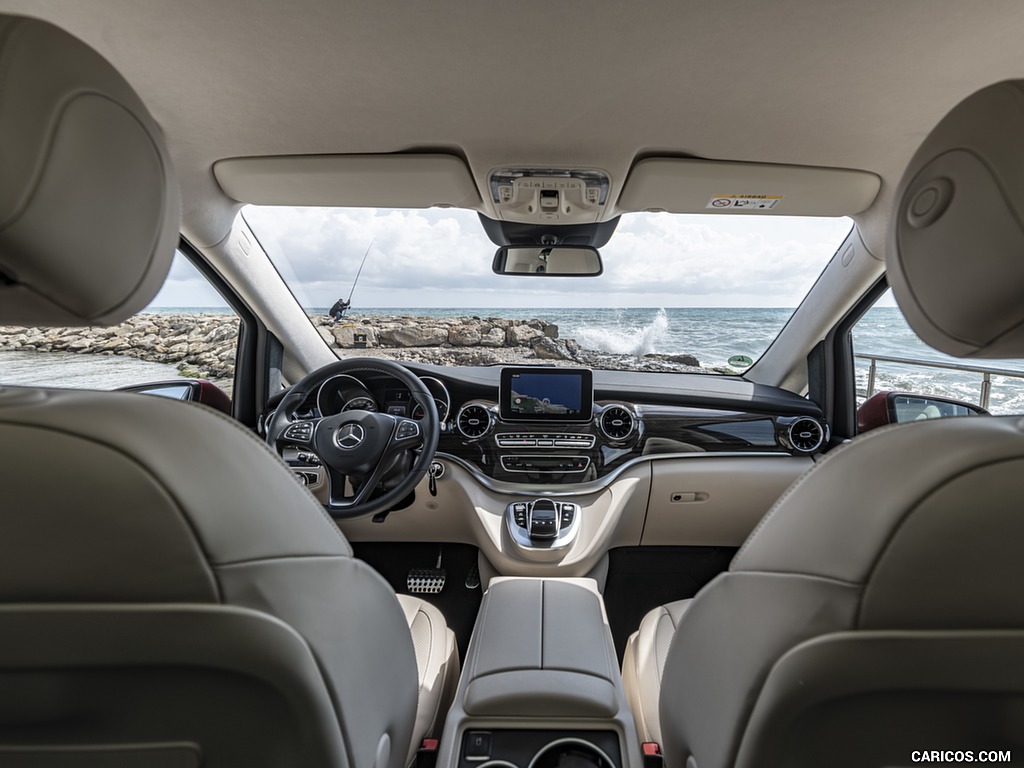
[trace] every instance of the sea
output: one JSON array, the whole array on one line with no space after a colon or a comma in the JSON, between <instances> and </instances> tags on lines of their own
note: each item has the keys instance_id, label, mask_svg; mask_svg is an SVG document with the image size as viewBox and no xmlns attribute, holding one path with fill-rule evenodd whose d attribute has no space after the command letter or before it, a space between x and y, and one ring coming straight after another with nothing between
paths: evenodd
<instances>
[{"instance_id":1,"label":"sea","mask_svg":"<svg viewBox=\"0 0 1024 768\"><path fill-rule=\"evenodd\" d=\"M558 326L560 338L572 337L589 350L641 356L648 354L693 354L706 367L727 367L729 359L740 354L757 360L782 328L794 310L782 308L569 308L558 309L430 308L358 308L358 315L405 315L421 317L499 317L521 319L538 318ZM989 404L992 413L1024 413L1024 361L963 361L938 353L917 339L896 307L875 307L866 314L854 331L854 353L967 365L1019 372L1022 378L994 374ZM942 395L978 404L983 374L878 362L874 388ZM113 380L109 357L82 355L56 355L49 380L67 385L111 388L125 382ZM0 352L0 383L36 383L40 373L37 353ZM119 358L135 382L176 376L173 366ZM223 312L223 308L150 308L147 312L170 313ZM857 360L857 386L863 396L867 383L869 361ZM309 314L326 314L326 308L310 308Z\"/></svg>"}]
</instances>

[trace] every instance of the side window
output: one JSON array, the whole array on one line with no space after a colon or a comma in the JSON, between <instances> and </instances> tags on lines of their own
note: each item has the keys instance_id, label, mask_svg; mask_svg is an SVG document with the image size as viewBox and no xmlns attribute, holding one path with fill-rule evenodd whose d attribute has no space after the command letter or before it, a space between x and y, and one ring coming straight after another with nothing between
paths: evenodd
<instances>
[{"instance_id":1,"label":"side window","mask_svg":"<svg viewBox=\"0 0 1024 768\"><path fill-rule=\"evenodd\" d=\"M1024 360L993 361L953 358L929 347L912 331L894 301L890 290L864 315L852 331L858 411L858 431L862 432L890 423L956 416L1024 413Z\"/></svg>"},{"instance_id":2,"label":"side window","mask_svg":"<svg viewBox=\"0 0 1024 768\"><path fill-rule=\"evenodd\" d=\"M239 321L237 316L198 270L180 253L176 253L165 285L151 304L141 312L120 325L107 327L69 328L0 327L0 384L95 389L113 389L158 381L193 378L210 380L230 394L233 380Z\"/></svg>"}]
</instances>

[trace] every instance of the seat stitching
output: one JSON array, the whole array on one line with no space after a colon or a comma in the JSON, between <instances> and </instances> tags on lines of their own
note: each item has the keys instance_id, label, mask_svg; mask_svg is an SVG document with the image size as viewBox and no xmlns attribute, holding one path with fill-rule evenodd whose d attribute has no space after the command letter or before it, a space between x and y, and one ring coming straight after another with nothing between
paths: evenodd
<instances>
[{"instance_id":1,"label":"seat stitching","mask_svg":"<svg viewBox=\"0 0 1024 768\"><path fill-rule=\"evenodd\" d=\"M351 556L336 554L296 554L292 555L257 557L238 560L210 563L217 568L226 568L243 567L256 564L273 563L286 563L290 561L332 560L351 560Z\"/></svg>"}]
</instances>

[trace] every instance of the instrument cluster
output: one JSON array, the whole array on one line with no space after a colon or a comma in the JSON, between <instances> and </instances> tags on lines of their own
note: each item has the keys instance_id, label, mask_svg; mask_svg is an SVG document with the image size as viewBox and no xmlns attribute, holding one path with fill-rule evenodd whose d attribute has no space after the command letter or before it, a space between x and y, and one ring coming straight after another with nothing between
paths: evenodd
<instances>
[{"instance_id":1,"label":"instrument cluster","mask_svg":"<svg viewBox=\"0 0 1024 768\"><path fill-rule=\"evenodd\" d=\"M328 416L351 410L360 410L385 413L420 420L424 414L422 406L414 401L408 388L396 379L382 376L368 377L365 381L347 374L341 374L325 381L316 394L316 406L321 416ZM441 423L447 419L451 408L451 399L447 389L441 381L433 377L425 376L420 378L433 397Z\"/></svg>"}]
</instances>

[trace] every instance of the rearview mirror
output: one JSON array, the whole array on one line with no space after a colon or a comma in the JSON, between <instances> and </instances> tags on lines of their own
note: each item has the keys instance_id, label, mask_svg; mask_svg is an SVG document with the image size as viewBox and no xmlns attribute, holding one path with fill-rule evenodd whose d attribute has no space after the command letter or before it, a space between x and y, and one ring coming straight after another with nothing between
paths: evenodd
<instances>
[{"instance_id":1,"label":"rearview mirror","mask_svg":"<svg viewBox=\"0 0 1024 768\"><path fill-rule=\"evenodd\" d=\"M521 246L503 246L498 249L493 260L492 268L495 273L501 275L530 276L569 276L574 277L597 276L603 273L603 266L597 249L590 246L565 245L545 247Z\"/></svg>"},{"instance_id":2,"label":"rearview mirror","mask_svg":"<svg viewBox=\"0 0 1024 768\"><path fill-rule=\"evenodd\" d=\"M857 410L858 434L887 424L902 423L932 419L962 416L988 415L988 411L977 405L953 399L929 395L920 395L902 392L881 391L864 402Z\"/></svg>"}]
</instances>

